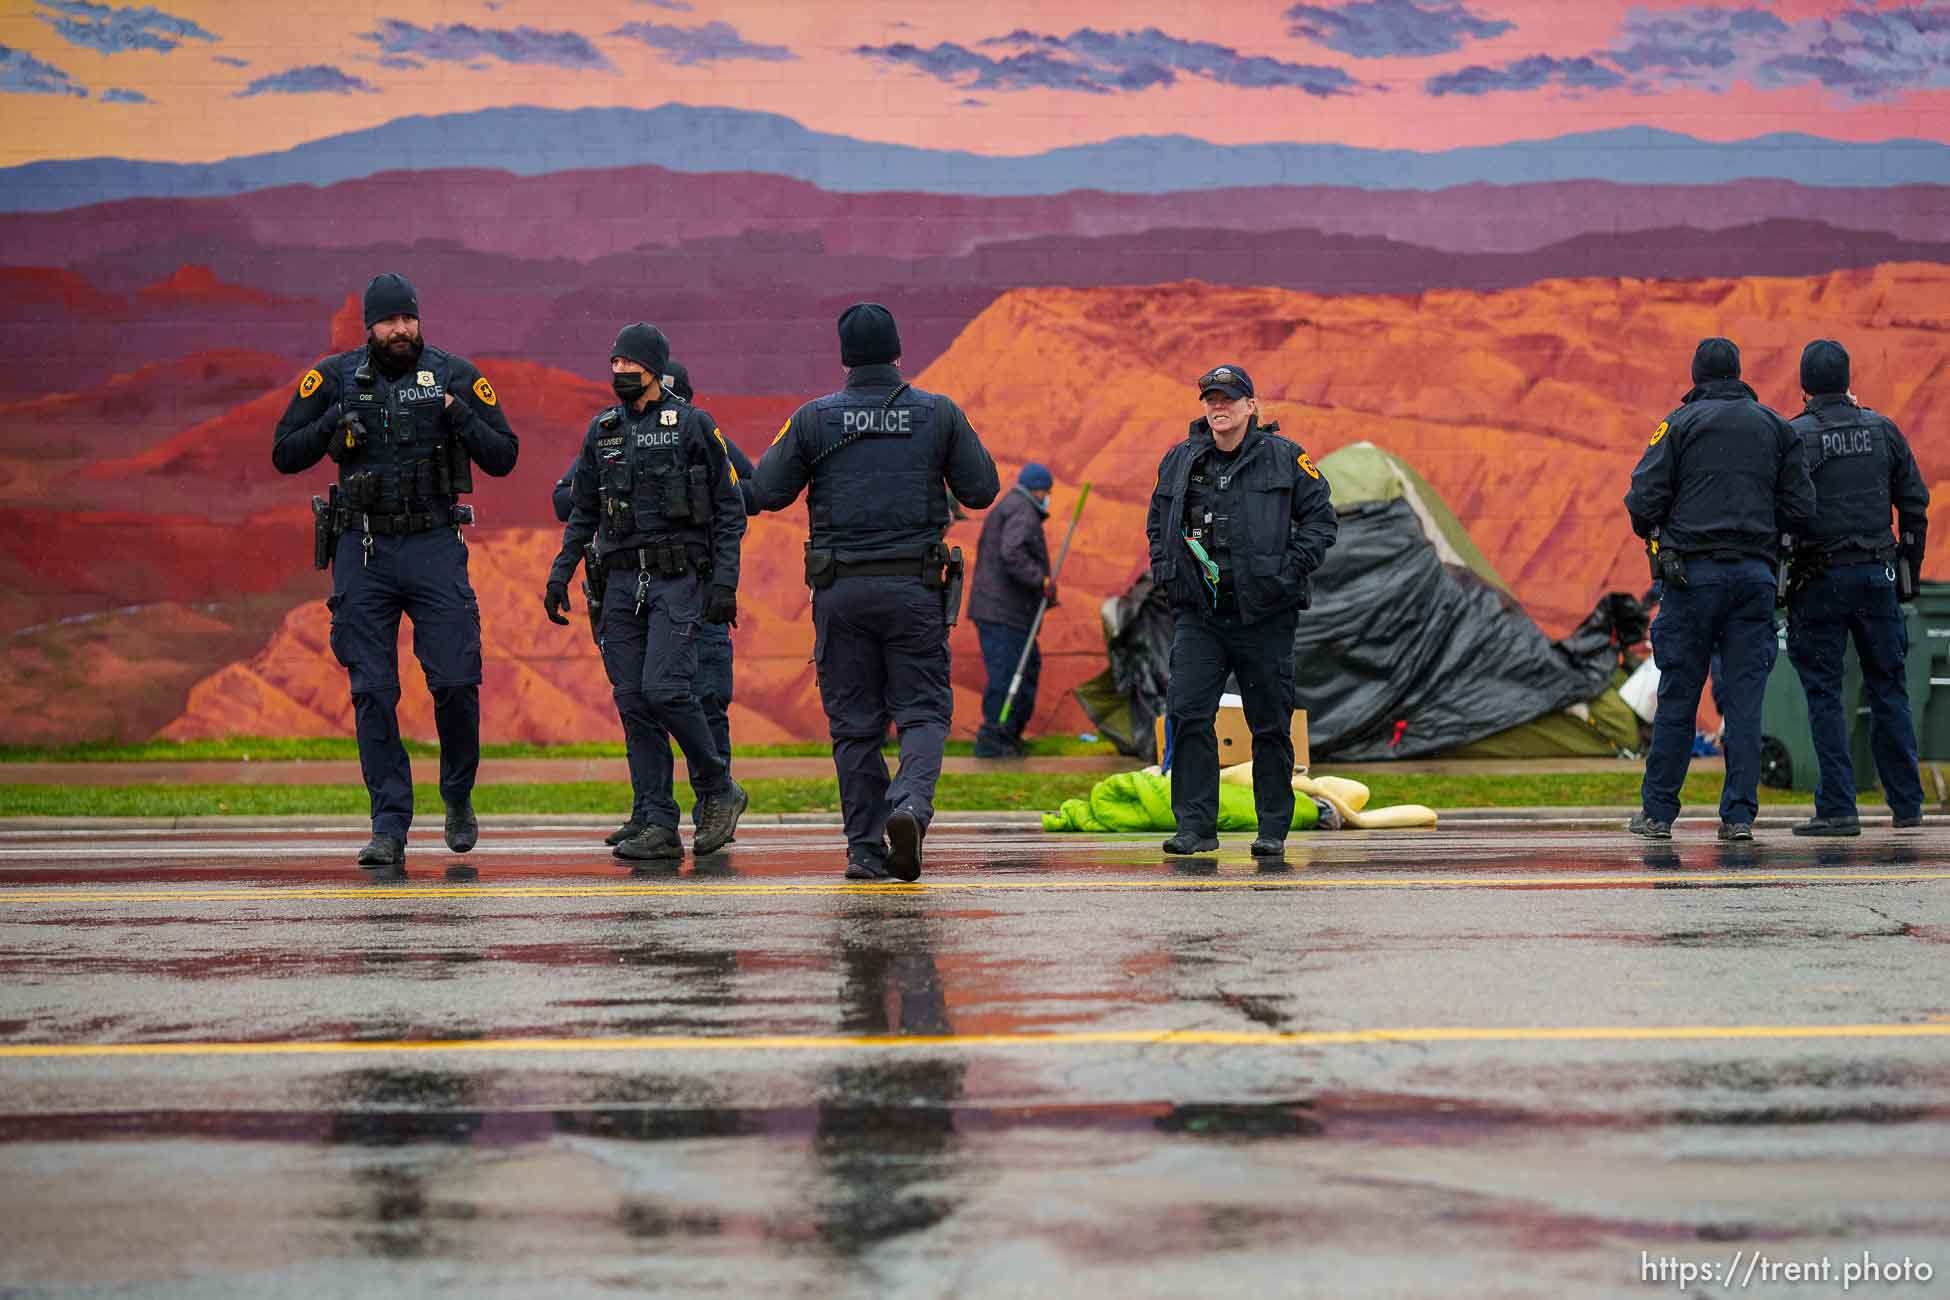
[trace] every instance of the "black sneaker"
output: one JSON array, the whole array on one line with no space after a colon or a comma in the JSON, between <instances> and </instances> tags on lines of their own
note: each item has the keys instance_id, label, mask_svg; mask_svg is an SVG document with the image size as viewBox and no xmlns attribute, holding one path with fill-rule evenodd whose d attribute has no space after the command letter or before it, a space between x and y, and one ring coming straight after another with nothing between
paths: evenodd
<instances>
[{"instance_id":1,"label":"black sneaker","mask_svg":"<svg viewBox=\"0 0 1950 1300\"><path fill-rule=\"evenodd\" d=\"M1180 832L1163 842L1162 848L1164 853L1177 856L1189 856L1216 853L1220 844L1215 836L1196 836L1188 832Z\"/></svg>"},{"instance_id":2,"label":"black sneaker","mask_svg":"<svg viewBox=\"0 0 1950 1300\"><path fill-rule=\"evenodd\" d=\"M1793 835L1805 837L1855 837L1860 835L1860 824L1858 816L1845 816L1827 817L1817 816L1790 828Z\"/></svg>"},{"instance_id":3,"label":"black sneaker","mask_svg":"<svg viewBox=\"0 0 1950 1300\"><path fill-rule=\"evenodd\" d=\"M908 882L916 881L921 874L923 854L922 848L925 832L919 819L911 809L902 806L891 814L886 825L886 835L889 845L889 854L885 864L887 872L895 878Z\"/></svg>"},{"instance_id":4,"label":"black sneaker","mask_svg":"<svg viewBox=\"0 0 1950 1300\"><path fill-rule=\"evenodd\" d=\"M886 881L894 878L881 860L863 856L849 856L845 874L846 879L860 881Z\"/></svg>"},{"instance_id":5,"label":"black sneaker","mask_svg":"<svg viewBox=\"0 0 1950 1300\"><path fill-rule=\"evenodd\" d=\"M628 821L606 836L604 842L612 846L618 845L641 834L648 828L648 824L633 815Z\"/></svg>"},{"instance_id":6,"label":"black sneaker","mask_svg":"<svg viewBox=\"0 0 1950 1300\"><path fill-rule=\"evenodd\" d=\"M1752 823L1734 823L1722 822L1718 829L1717 838L1722 841L1750 841L1754 839Z\"/></svg>"},{"instance_id":7,"label":"black sneaker","mask_svg":"<svg viewBox=\"0 0 1950 1300\"><path fill-rule=\"evenodd\" d=\"M1630 833L1651 839L1666 840L1671 839L1671 822L1655 820L1642 810L1633 816L1627 828Z\"/></svg>"},{"instance_id":8,"label":"black sneaker","mask_svg":"<svg viewBox=\"0 0 1950 1300\"><path fill-rule=\"evenodd\" d=\"M358 864L362 867L400 867L404 865L404 843L402 839L376 832L358 855Z\"/></svg>"},{"instance_id":9,"label":"black sneaker","mask_svg":"<svg viewBox=\"0 0 1950 1300\"><path fill-rule=\"evenodd\" d=\"M477 845L479 834L478 820L472 808L470 799L463 799L459 803L446 805L444 831L444 837L447 847L456 854L465 854Z\"/></svg>"},{"instance_id":10,"label":"black sneaker","mask_svg":"<svg viewBox=\"0 0 1950 1300\"><path fill-rule=\"evenodd\" d=\"M724 793L702 800L695 810L696 827L692 847L693 856L706 856L717 851L734 838L739 820L749 804L748 793L737 782L730 782Z\"/></svg>"},{"instance_id":11,"label":"black sneaker","mask_svg":"<svg viewBox=\"0 0 1950 1300\"><path fill-rule=\"evenodd\" d=\"M636 835L617 844L614 850L614 857L633 861L656 861L681 860L684 855L682 846L675 831L659 826L649 826Z\"/></svg>"},{"instance_id":12,"label":"black sneaker","mask_svg":"<svg viewBox=\"0 0 1950 1300\"><path fill-rule=\"evenodd\" d=\"M1924 824L1923 814L1919 813L1910 816L1897 815L1892 818L1892 826L1897 829L1908 829L1920 827Z\"/></svg>"},{"instance_id":13,"label":"black sneaker","mask_svg":"<svg viewBox=\"0 0 1950 1300\"><path fill-rule=\"evenodd\" d=\"M1280 858L1284 856L1284 840L1261 836L1255 839L1250 846L1251 856L1258 857Z\"/></svg>"}]
</instances>

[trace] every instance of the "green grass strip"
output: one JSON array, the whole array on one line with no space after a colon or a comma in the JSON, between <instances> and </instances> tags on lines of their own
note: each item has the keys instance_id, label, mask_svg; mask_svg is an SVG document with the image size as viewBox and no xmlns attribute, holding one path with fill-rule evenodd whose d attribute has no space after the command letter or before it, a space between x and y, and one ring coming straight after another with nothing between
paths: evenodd
<instances>
[{"instance_id":1,"label":"green grass strip","mask_svg":"<svg viewBox=\"0 0 1950 1300\"><path fill-rule=\"evenodd\" d=\"M192 741L155 740L135 743L85 742L54 746L32 745L0 745L0 762L127 762L356 761L357 748L352 738L287 738L236 736ZM548 745L522 743L482 745L483 758L557 759L624 758L624 745L619 741ZM1059 736L1029 741L1032 756L1115 755L1115 748L1108 742L1084 742L1073 737ZM831 744L824 741L787 744L733 746L733 757L831 757ZM430 742L407 740L404 747L414 756L436 757L439 746ZM945 753L954 756L972 756L973 741L950 740ZM893 756L898 751L891 746L884 752Z\"/></svg>"}]
</instances>

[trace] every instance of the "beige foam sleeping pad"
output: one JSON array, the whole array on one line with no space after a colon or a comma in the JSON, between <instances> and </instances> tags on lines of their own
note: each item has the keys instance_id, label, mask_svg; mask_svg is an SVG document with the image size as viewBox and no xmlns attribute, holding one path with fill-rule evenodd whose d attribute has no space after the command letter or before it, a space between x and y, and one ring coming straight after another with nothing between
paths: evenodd
<instances>
[{"instance_id":1,"label":"beige foam sleeping pad","mask_svg":"<svg viewBox=\"0 0 1950 1300\"><path fill-rule=\"evenodd\" d=\"M1322 798L1336 809L1347 828L1358 829L1427 828L1437 824L1437 812L1423 805L1404 804L1365 812L1370 793L1366 785L1348 778L1299 774L1294 777L1292 785L1297 793ZM1250 788L1252 784L1252 764L1248 762L1228 767L1221 772L1221 782Z\"/></svg>"}]
</instances>

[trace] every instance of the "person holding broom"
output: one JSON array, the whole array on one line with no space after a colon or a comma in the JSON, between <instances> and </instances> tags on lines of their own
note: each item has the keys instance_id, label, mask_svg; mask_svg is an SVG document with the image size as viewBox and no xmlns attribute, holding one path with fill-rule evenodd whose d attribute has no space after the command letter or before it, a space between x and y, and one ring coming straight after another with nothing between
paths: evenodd
<instances>
[{"instance_id":1,"label":"person holding broom","mask_svg":"<svg viewBox=\"0 0 1950 1300\"><path fill-rule=\"evenodd\" d=\"M1026 753L1022 734L1034 711L1042 658L1035 642L1039 604L1056 605L1056 592L1044 528L1054 476L1043 464L1031 461L1024 466L1013 489L999 500L982 523L967 613L976 627L988 683L982 697L983 720L975 738L974 756L978 758L1023 757ZM1005 720L1003 715L1011 680L1020 664L1022 676Z\"/></svg>"}]
</instances>

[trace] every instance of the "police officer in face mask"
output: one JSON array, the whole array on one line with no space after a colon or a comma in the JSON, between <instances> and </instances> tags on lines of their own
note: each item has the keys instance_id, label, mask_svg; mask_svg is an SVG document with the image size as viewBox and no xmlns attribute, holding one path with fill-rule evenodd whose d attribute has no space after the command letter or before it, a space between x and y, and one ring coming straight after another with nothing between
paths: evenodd
<instances>
[{"instance_id":1,"label":"police officer in face mask","mask_svg":"<svg viewBox=\"0 0 1950 1300\"><path fill-rule=\"evenodd\" d=\"M593 419L570 479L572 510L544 597L545 612L554 623L567 624L568 581L593 536L604 572L600 647L625 732L640 830L616 843L616 856L635 861L678 860L683 856L672 789L671 738L683 747L698 800L693 854L713 854L732 839L748 798L730 775L697 698L699 624L734 623L745 510L723 439L707 413L678 399L663 387L670 349L660 330L641 322L622 328L611 351L612 386L621 401Z\"/></svg>"},{"instance_id":2,"label":"police officer in face mask","mask_svg":"<svg viewBox=\"0 0 1950 1300\"><path fill-rule=\"evenodd\" d=\"M1258 826L1252 855L1280 858L1293 816L1294 641L1299 613L1310 604L1310 580L1338 536L1338 523L1328 482L1299 445L1279 435L1277 422L1260 426L1253 382L1244 368L1225 364L1198 378L1197 387L1205 413L1161 460L1146 526L1154 579L1175 608L1167 708L1173 732L1172 803L1177 832L1162 845L1168 855L1216 853L1219 769L1215 721L1226 677L1236 675L1252 739L1253 780Z\"/></svg>"},{"instance_id":3,"label":"police officer in face mask","mask_svg":"<svg viewBox=\"0 0 1950 1300\"><path fill-rule=\"evenodd\" d=\"M400 868L413 811L410 764L397 727L397 640L402 612L414 623L414 646L433 696L447 845L456 853L471 850L479 835L470 799L479 760L479 688L482 660L478 605L467 576L467 549L458 529L473 516L457 499L472 489L472 465L503 477L517 464L518 444L492 386L468 360L423 343L416 292L404 276L383 273L370 281L363 298L367 345L323 360L303 377L275 431L272 459L281 473L300 474L328 455L339 467L331 499L314 498L318 563L334 567L331 647L349 673L362 771L371 801L373 836L358 858L363 867Z\"/></svg>"},{"instance_id":4,"label":"police officer in face mask","mask_svg":"<svg viewBox=\"0 0 1950 1300\"><path fill-rule=\"evenodd\" d=\"M806 490L810 517L806 580L813 590L815 657L822 700L828 716L848 843L848 878L916 880L952 710L947 634L959 601L959 576L942 541L950 516L948 491L971 508L986 508L1000 492L996 466L961 410L950 398L912 388L899 374L900 341L892 314L878 303L848 307L838 321L842 363L849 369L845 388L802 406L785 424L753 475L758 506L769 511L786 509ZM891 782L880 749L890 720L899 728L900 774Z\"/></svg>"},{"instance_id":5,"label":"police officer in face mask","mask_svg":"<svg viewBox=\"0 0 1950 1300\"><path fill-rule=\"evenodd\" d=\"M1906 630L1898 601L1913 599L1925 543L1929 494L1910 447L1892 420L1858 404L1850 392L1850 357L1837 341L1817 340L1806 345L1799 366L1807 407L1790 423L1800 437L1819 503L1818 515L1797 540L1790 583L1788 653L1807 694L1810 725L1820 770L1815 817L1792 828L1797 836L1853 836L1859 834L1854 775L1841 690L1846 642L1853 637L1871 712L1871 752L1897 827L1920 826L1923 794L1905 676ZM1890 535L1892 506L1901 537Z\"/></svg>"},{"instance_id":6,"label":"police officer in face mask","mask_svg":"<svg viewBox=\"0 0 1950 1300\"><path fill-rule=\"evenodd\" d=\"M1692 749L1699 697L1716 651L1721 659L1726 731L1720 839L1750 841L1757 808L1762 697L1777 648L1774 615L1779 544L1782 533L1801 533L1815 522L1815 496L1796 432L1740 379L1739 350L1725 337L1700 342L1692 361L1693 388L1655 429L1634 473L1625 502L1635 533L1647 539L1659 571L1662 595L1650 635L1660 676L1652 742L1642 788L1642 807L1627 829L1646 838L1669 839Z\"/></svg>"}]
</instances>

